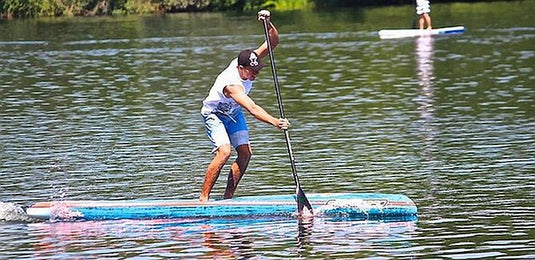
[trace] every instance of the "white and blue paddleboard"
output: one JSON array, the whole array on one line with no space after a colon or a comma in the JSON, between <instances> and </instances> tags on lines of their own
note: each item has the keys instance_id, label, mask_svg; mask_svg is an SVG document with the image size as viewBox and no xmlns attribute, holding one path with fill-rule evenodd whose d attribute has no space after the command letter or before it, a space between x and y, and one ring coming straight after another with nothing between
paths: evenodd
<instances>
[{"instance_id":1,"label":"white and blue paddleboard","mask_svg":"<svg viewBox=\"0 0 535 260\"><path fill-rule=\"evenodd\" d=\"M128 200L106 201L61 201L39 202L27 208L26 213L31 217L40 219L60 221L83 220L143 219L173 218L226 217L243 216L247 217L275 215L295 215L298 208L293 195L267 195L265 196L257 196L237 197L232 199L203 202L196 200ZM393 194L365 193L329 193L325 194L309 194L307 197L312 206L315 215L364 219L385 220L415 220L417 212L417 208L413 201L405 195Z\"/></svg>"},{"instance_id":2,"label":"white and blue paddleboard","mask_svg":"<svg viewBox=\"0 0 535 260\"><path fill-rule=\"evenodd\" d=\"M466 30L464 26L456 26L454 27L450 27L438 28L429 30L425 29L422 30L418 29L390 29L380 30L378 33L381 39L401 38L406 37L427 36L438 35L457 34L461 34Z\"/></svg>"}]
</instances>

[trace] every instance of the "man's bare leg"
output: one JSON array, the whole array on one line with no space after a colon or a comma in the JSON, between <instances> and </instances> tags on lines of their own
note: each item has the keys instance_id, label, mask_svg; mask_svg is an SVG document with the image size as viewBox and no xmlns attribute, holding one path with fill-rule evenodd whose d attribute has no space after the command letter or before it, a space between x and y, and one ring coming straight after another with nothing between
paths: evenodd
<instances>
[{"instance_id":1,"label":"man's bare leg","mask_svg":"<svg viewBox=\"0 0 535 260\"><path fill-rule=\"evenodd\" d=\"M205 177L202 188L201 195L199 199L201 201L208 201L210 193L214 185L218 178L222 168L228 160L231 152L231 148L230 144L226 144L219 147L216 152L215 156L207 168Z\"/></svg>"},{"instance_id":2,"label":"man's bare leg","mask_svg":"<svg viewBox=\"0 0 535 260\"><path fill-rule=\"evenodd\" d=\"M424 13L423 15L426 23L427 25L427 29L430 30L432 29L431 20L431 18L429 14L428 13Z\"/></svg>"},{"instance_id":3,"label":"man's bare leg","mask_svg":"<svg viewBox=\"0 0 535 260\"><path fill-rule=\"evenodd\" d=\"M228 176L227 185L224 197L226 199L232 198L237 188L239 182L243 176L246 170L252 154L251 150L250 145L241 145L236 148L238 155L236 161L232 165L231 169Z\"/></svg>"},{"instance_id":4,"label":"man's bare leg","mask_svg":"<svg viewBox=\"0 0 535 260\"><path fill-rule=\"evenodd\" d=\"M419 28L420 30L424 29L424 26L425 20L423 16L423 15L424 14L418 16L418 22Z\"/></svg>"}]
</instances>

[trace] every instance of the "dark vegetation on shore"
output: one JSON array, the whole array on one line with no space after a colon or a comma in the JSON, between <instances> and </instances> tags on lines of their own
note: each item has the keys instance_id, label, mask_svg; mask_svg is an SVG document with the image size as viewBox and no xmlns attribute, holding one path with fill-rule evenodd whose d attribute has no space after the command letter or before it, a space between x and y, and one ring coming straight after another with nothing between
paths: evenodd
<instances>
[{"instance_id":1,"label":"dark vegetation on shore","mask_svg":"<svg viewBox=\"0 0 535 260\"><path fill-rule=\"evenodd\" d=\"M413 4L415 0L0 0L0 18L4 19L17 18L23 18L45 16L90 16L113 15L188 12L232 11L242 11L259 10L265 8L275 10L286 10L310 8L323 8L352 7L378 5L390 5ZM469 0L432 0L432 3L447 2L481 2L482 0L477 1Z\"/></svg>"}]
</instances>

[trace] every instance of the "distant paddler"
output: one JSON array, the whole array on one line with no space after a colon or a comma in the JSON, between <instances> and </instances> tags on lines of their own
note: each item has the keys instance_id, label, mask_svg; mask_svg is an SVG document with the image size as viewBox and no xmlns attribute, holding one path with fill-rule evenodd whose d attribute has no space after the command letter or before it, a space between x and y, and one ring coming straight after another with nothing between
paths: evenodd
<instances>
[{"instance_id":1,"label":"distant paddler","mask_svg":"<svg viewBox=\"0 0 535 260\"><path fill-rule=\"evenodd\" d=\"M419 29L426 29L431 30L432 28L431 22L431 18L429 14L430 12L430 4L429 0L416 0L416 12L418 16L418 19Z\"/></svg>"}]
</instances>

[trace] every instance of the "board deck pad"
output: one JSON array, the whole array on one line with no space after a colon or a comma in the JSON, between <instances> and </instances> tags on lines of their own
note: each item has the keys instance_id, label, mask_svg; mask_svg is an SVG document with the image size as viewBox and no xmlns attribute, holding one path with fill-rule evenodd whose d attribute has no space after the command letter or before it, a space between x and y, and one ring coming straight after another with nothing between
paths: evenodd
<instances>
[{"instance_id":1,"label":"board deck pad","mask_svg":"<svg viewBox=\"0 0 535 260\"><path fill-rule=\"evenodd\" d=\"M284 215L292 216L297 214L297 204L293 195L265 195L263 196L247 196L224 200L213 200L206 202L200 202L196 199L190 200L130 200L90 201L92 200L38 202L27 208L25 213L34 218L58 221L87 220L139 219L179 218L253 216ZM307 195L314 212L314 216L343 217L366 219L399 219L416 218L417 208L413 201L405 195L395 194L365 193L320 193Z\"/></svg>"},{"instance_id":2,"label":"board deck pad","mask_svg":"<svg viewBox=\"0 0 535 260\"><path fill-rule=\"evenodd\" d=\"M464 26L456 26L452 27L436 28L431 30L423 29L424 30L416 29L390 29L380 30L378 33L381 39L403 38L404 37L428 36L438 35L457 34L461 34L466 30Z\"/></svg>"}]
</instances>

